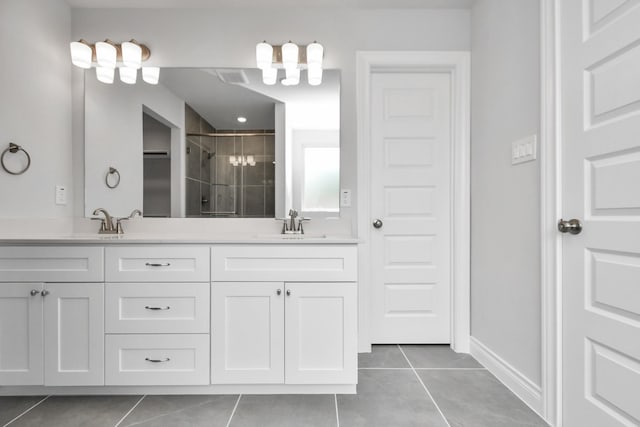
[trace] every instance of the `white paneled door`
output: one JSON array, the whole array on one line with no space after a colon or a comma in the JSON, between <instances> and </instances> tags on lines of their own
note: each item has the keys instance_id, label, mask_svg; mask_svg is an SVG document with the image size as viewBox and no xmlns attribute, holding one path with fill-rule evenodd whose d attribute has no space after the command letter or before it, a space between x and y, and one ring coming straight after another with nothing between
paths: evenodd
<instances>
[{"instance_id":1,"label":"white paneled door","mask_svg":"<svg viewBox=\"0 0 640 427\"><path fill-rule=\"evenodd\" d=\"M371 217L372 319L372 343L450 343L451 235L451 116L451 78L449 74L432 72L398 73L372 73L371 84L371 191L370 195Z\"/></svg>"},{"instance_id":2,"label":"white paneled door","mask_svg":"<svg viewBox=\"0 0 640 427\"><path fill-rule=\"evenodd\" d=\"M566 427L640 426L640 2L613 0L562 0L560 4L563 151L562 156L562 211L565 218L582 220L582 233L563 235L563 419Z\"/></svg>"}]
</instances>

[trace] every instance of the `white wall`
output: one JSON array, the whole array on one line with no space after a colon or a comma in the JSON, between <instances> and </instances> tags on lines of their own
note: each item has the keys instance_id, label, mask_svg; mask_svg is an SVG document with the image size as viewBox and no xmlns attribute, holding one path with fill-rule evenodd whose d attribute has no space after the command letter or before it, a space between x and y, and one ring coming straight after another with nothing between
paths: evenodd
<instances>
[{"instance_id":1,"label":"white wall","mask_svg":"<svg viewBox=\"0 0 640 427\"><path fill-rule=\"evenodd\" d=\"M8 147L9 142L15 142L28 150L32 158L32 166L24 175L12 176L0 169L0 218L34 217L45 218L69 217L73 214L71 116L71 65L69 57L71 14L69 7L63 0L1 0L0 5L0 56L2 64L0 68L0 152ZM55 206L55 184L61 184L67 187L69 201L66 206Z\"/></svg>"},{"instance_id":2,"label":"white wall","mask_svg":"<svg viewBox=\"0 0 640 427\"><path fill-rule=\"evenodd\" d=\"M472 336L510 364L535 384L541 383L540 218L539 162L511 166L511 142L539 132L540 111L539 52L539 0L477 0L472 9L472 162Z\"/></svg>"},{"instance_id":3,"label":"white wall","mask_svg":"<svg viewBox=\"0 0 640 427\"><path fill-rule=\"evenodd\" d=\"M266 7L262 9L158 9L154 10L118 9L73 9L73 37L94 41L106 38L119 41L134 38L149 45L152 51L151 63L164 67L255 67L255 44L263 39L275 44L291 39L303 45L317 39L325 46L325 67L341 69L341 187L354 190L352 200L356 201L356 110L355 87L355 51L360 50L469 50L469 10L372 10L305 8L284 10ZM342 209L342 215L355 219L355 207Z\"/></svg>"},{"instance_id":4,"label":"white wall","mask_svg":"<svg viewBox=\"0 0 640 427\"><path fill-rule=\"evenodd\" d=\"M178 135L182 138L178 146L184 146L185 105L183 101L161 85L150 85L140 82L135 85L127 85L116 81L111 85L104 84L96 80L94 72L88 71L85 77L85 199L86 203L84 215L90 216L95 208L104 207L114 216L127 216L133 209L143 209L143 108L146 112L153 111L153 117L172 127L172 135ZM121 179L120 185L114 189L109 189L105 184L105 175L111 165L120 171ZM172 154L177 155L183 151L171 148ZM176 181L182 182L181 175L177 175Z\"/></svg>"}]
</instances>

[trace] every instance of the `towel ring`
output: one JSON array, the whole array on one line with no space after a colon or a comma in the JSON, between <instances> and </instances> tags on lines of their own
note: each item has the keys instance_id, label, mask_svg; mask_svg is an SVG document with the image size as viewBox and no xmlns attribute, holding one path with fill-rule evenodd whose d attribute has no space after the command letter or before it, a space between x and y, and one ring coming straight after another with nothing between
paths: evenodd
<instances>
[{"instance_id":1,"label":"towel ring","mask_svg":"<svg viewBox=\"0 0 640 427\"><path fill-rule=\"evenodd\" d=\"M4 150L0 156L0 163L3 169L8 173L12 175L20 175L26 172L30 168L31 162L31 158L28 152L18 145L13 143L9 143L9 147ZM27 164L22 170L18 171L12 171L6 167L4 160L8 152L14 154L20 152L18 151L22 151L25 155L27 159Z\"/></svg>"},{"instance_id":2,"label":"towel ring","mask_svg":"<svg viewBox=\"0 0 640 427\"><path fill-rule=\"evenodd\" d=\"M113 189L114 189L119 186L121 178L119 171L115 168L113 167L109 167L109 171L107 173L105 177L105 183L108 188ZM109 183L109 178L112 174L116 176L116 180L114 184Z\"/></svg>"}]
</instances>

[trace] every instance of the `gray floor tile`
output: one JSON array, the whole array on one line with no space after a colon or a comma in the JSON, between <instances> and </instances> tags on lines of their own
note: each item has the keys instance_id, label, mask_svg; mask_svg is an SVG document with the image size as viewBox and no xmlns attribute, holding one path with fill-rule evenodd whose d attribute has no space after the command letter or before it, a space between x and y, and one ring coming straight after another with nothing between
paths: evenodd
<instances>
[{"instance_id":1,"label":"gray floor tile","mask_svg":"<svg viewBox=\"0 0 640 427\"><path fill-rule=\"evenodd\" d=\"M231 421L231 427L258 427L313 427L336 426L335 400L334 395L243 395Z\"/></svg>"},{"instance_id":2,"label":"gray floor tile","mask_svg":"<svg viewBox=\"0 0 640 427\"><path fill-rule=\"evenodd\" d=\"M6 397L0 397L0 426L3 426L10 421L46 397L44 396L8 396Z\"/></svg>"},{"instance_id":3,"label":"gray floor tile","mask_svg":"<svg viewBox=\"0 0 640 427\"><path fill-rule=\"evenodd\" d=\"M371 353L360 353L358 358L359 368L409 368L409 365L399 349L397 345L373 345Z\"/></svg>"},{"instance_id":4,"label":"gray floor tile","mask_svg":"<svg viewBox=\"0 0 640 427\"><path fill-rule=\"evenodd\" d=\"M167 426L177 427L204 426L226 426L237 400L237 396L225 395L171 395L163 396L158 395L154 396L147 396L124 420L120 426L142 426L147 427L156 426L160 427Z\"/></svg>"},{"instance_id":5,"label":"gray floor tile","mask_svg":"<svg viewBox=\"0 0 640 427\"><path fill-rule=\"evenodd\" d=\"M548 425L490 373L484 370L434 370L428 371L418 371L420 376L449 422L452 427L502 427L545 426Z\"/></svg>"},{"instance_id":6,"label":"gray floor tile","mask_svg":"<svg viewBox=\"0 0 640 427\"><path fill-rule=\"evenodd\" d=\"M456 353L447 345L402 345L400 346L415 369L426 368L483 368L470 354Z\"/></svg>"},{"instance_id":7,"label":"gray floor tile","mask_svg":"<svg viewBox=\"0 0 640 427\"><path fill-rule=\"evenodd\" d=\"M359 375L359 382L356 395L338 395L338 410L341 427L364 426L398 427L415 426L442 427L447 425L444 420L420 383L412 370L360 370Z\"/></svg>"},{"instance_id":8,"label":"gray floor tile","mask_svg":"<svg viewBox=\"0 0 640 427\"><path fill-rule=\"evenodd\" d=\"M9 426L11 427L34 426L40 427L44 426L51 427L112 427L134 406L141 396L52 396Z\"/></svg>"}]
</instances>

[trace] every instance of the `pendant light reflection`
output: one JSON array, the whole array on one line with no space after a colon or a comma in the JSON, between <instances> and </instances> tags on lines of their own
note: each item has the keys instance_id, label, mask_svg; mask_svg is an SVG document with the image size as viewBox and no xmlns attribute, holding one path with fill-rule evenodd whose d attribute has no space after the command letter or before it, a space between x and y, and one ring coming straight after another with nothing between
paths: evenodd
<instances>
[{"instance_id":1,"label":"pendant light reflection","mask_svg":"<svg viewBox=\"0 0 640 427\"><path fill-rule=\"evenodd\" d=\"M154 85L158 84L159 80L160 68L158 67L142 67L142 77L143 79L146 83Z\"/></svg>"},{"instance_id":2,"label":"pendant light reflection","mask_svg":"<svg viewBox=\"0 0 640 427\"><path fill-rule=\"evenodd\" d=\"M106 67L96 67L96 76L97 80L103 83L110 84L114 83L114 78L115 70L114 68Z\"/></svg>"},{"instance_id":3,"label":"pendant light reflection","mask_svg":"<svg viewBox=\"0 0 640 427\"><path fill-rule=\"evenodd\" d=\"M119 70L120 81L126 84L135 84L137 79L137 69L128 67L120 67Z\"/></svg>"},{"instance_id":4,"label":"pendant light reflection","mask_svg":"<svg viewBox=\"0 0 640 427\"><path fill-rule=\"evenodd\" d=\"M263 83L266 85L275 85L277 80L278 70L275 68L270 68L272 67L268 68L262 69L262 75Z\"/></svg>"}]
</instances>

